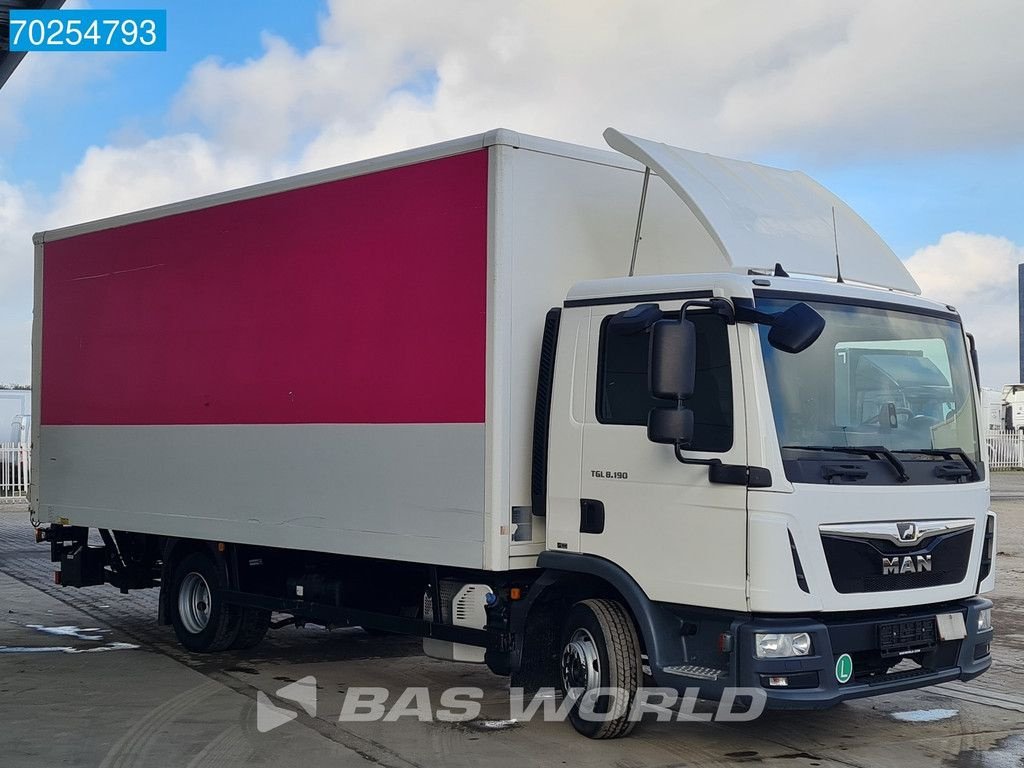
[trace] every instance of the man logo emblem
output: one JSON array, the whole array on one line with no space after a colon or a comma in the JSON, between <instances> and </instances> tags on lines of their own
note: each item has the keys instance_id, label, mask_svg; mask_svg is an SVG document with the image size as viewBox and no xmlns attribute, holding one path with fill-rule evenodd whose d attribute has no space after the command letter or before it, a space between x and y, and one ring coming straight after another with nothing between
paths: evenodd
<instances>
[{"instance_id":1,"label":"man logo emblem","mask_svg":"<svg viewBox=\"0 0 1024 768\"><path fill-rule=\"evenodd\" d=\"M901 522L896 524L899 538L903 542L913 542L917 540L918 536L918 532L916 524L913 522Z\"/></svg>"},{"instance_id":2,"label":"man logo emblem","mask_svg":"<svg viewBox=\"0 0 1024 768\"><path fill-rule=\"evenodd\" d=\"M926 555L918 555L915 557L908 556L882 557L882 575L899 575L930 572L932 571L932 565L931 554Z\"/></svg>"}]
</instances>

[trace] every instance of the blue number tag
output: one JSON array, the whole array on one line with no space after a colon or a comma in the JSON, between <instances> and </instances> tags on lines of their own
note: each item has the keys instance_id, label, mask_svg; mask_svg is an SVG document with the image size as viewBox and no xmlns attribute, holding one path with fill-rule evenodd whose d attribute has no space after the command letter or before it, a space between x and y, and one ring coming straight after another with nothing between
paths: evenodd
<instances>
[{"instance_id":1,"label":"blue number tag","mask_svg":"<svg viewBox=\"0 0 1024 768\"><path fill-rule=\"evenodd\" d=\"M166 10L48 10L32 11L12 9L10 13L9 48L13 51L166 51Z\"/></svg>"}]
</instances>

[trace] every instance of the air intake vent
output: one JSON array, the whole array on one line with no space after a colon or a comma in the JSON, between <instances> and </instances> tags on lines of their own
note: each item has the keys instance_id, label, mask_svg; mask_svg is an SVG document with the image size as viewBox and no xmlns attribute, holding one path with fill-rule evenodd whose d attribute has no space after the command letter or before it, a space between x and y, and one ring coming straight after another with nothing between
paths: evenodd
<instances>
[{"instance_id":1,"label":"air intake vent","mask_svg":"<svg viewBox=\"0 0 1024 768\"><path fill-rule=\"evenodd\" d=\"M532 507L513 506L511 510L511 521L513 525L512 542L528 542L532 541Z\"/></svg>"},{"instance_id":2,"label":"air intake vent","mask_svg":"<svg viewBox=\"0 0 1024 768\"><path fill-rule=\"evenodd\" d=\"M798 585L802 591L809 594L809 590L806 578L791 531L788 531L789 539L796 578Z\"/></svg>"},{"instance_id":3,"label":"air intake vent","mask_svg":"<svg viewBox=\"0 0 1024 768\"><path fill-rule=\"evenodd\" d=\"M535 406L533 444L531 490L533 515L543 517L546 513L546 497L550 411L554 374L555 356L561 310L553 307L546 315L541 345Z\"/></svg>"},{"instance_id":4,"label":"air intake vent","mask_svg":"<svg viewBox=\"0 0 1024 768\"><path fill-rule=\"evenodd\" d=\"M980 568L979 579L979 584L987 578L991 572L993 556L995 529L995 516L990 514L987 518Z\"/></svg>"},{"instance_id":5,"label":"air intake vent","mask_svg":"<svg viewBox=\"0 0 1024 768\"><path fill-rule=\"evenodd\" d=\"M452 607L453 625L482 629L486 626L487 619L485 608L486 595L492 591L489 586L481 584L467 584L460 589L453 600Z\"/></svg>"},{"instance_id":6,"label":"air intake vent","mask_svg":"<svg viewBox=\"0 0 1024 768\"><path fill-rule=\"evenodd\" d=\"M486 606L488 595L494 591L487 584L469 584L442 579L439 584L442 622L446 624L477 629L484 629L487 622ZM450 660L483 663L485 656L485 648L426 637L423 640L423 649L428 656ZM431 617L433 609L431 592L428 588L424 596L423 603L424 617Z\"/></svg>"}]
</instances>

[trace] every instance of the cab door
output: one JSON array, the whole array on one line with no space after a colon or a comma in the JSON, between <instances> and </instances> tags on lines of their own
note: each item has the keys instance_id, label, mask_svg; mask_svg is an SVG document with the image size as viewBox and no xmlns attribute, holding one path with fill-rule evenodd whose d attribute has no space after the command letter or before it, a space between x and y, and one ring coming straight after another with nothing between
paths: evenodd
<instances>
[{"instance_id":1,"label":"cab door","mask_svg":"<svg viewBox=\"0 0 1024 768\"><path fill-rule=\"evenodd\" d=\"M710 483L708 465L680 463L671 445L653 443L647 439L646 418L651 408L675 405L651 397L648 388L649 331L619 332L611 318L634 305L592 307L582 450L579 551L611 560L630 574L653 600L736 610L746 610L746 485ZM724 464L747 465L747 454L739 344L736 328L712 312L695 310L686 313L697 330L697 355L694 394L685 404L694 411L694 437L691 448L683 451L684 458L720 460Z\"/></svg>"}]
</instances>

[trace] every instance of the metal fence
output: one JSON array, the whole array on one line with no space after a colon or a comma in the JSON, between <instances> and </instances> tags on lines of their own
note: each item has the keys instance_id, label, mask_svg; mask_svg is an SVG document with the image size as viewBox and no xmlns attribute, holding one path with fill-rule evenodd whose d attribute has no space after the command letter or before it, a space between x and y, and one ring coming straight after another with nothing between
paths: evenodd
<instances>
[{"instance_id":1,"label":"metal fence","mask_svg":"<svg viewBox=\"0 0 1024 768\"><path fill-rule=\"evenodd\" d=\"M30 451L28 443L20 442L0 442L0 503L23 501L27 499L30 480ZM1004 432L989 431L986 435L987 450L990 469L994 470L1007 469L1024 469L1024 431Z\"/></svg>"},{"instance_id":2,"label":"metal fence","mask_svg":"<svg viewBox=\"0 0 1024 768\"><path fill-rule=\"evenodd\" d=\"M1015 431L1013 432L988 432L986 437L989 465L992 470L1004 469L1024 469L1024 432Z\"/></svg>"},{"instance_id":3,"label":"metal fence","mask_svg":"<svg viewBox=\"0 0 1024 768\"><path fill-rule=\"evenodd\" d=\"M30 478L29 444L22 442L0 442L0 503L26 500Z\"/></svg>"}]
</instances>

